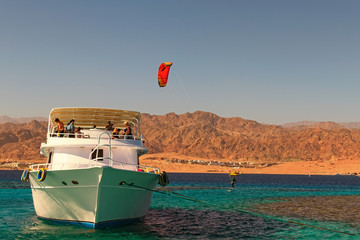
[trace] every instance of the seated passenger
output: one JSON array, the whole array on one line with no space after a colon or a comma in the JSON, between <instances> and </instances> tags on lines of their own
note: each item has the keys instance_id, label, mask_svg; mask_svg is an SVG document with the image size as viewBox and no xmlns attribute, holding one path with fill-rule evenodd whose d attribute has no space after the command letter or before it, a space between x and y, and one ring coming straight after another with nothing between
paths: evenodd
<instances>
[{"instance_id":1,"label":"seated passenger","mask_svg":"<svg viewBox=\"0 0 360 240\"><path fill-rule=\"evenodd\" d=\"M81 128L79 127L76 128L74 133L75 133L77 138L83 138L84 136L85 135L81 132Z\"/></svg>"},{"instance_id":2,"label":"seated passenger","mask_svg":"<svg viewBox=\"0 0 360 240\"><path fill-rule=\"evenodd\" d=\"M115 129L112 133L112 138L115 139L119 139L120 137L120 128L115 128Z\"/></svg>"},{"instance_id":3,"label":"seated passenger","mask_svg":"<svg viewBox=\"0 0 360 240\"><path fill-rule=\"evenodd\" d=\"M72 119L70 121L65 128L67 134L68 132L69 134L69 138L75 138L75 137L74 131L75 133L74 121L76 120Z\"/></svg>"},{"instance_id":4,"label":"seated passenger","mask_svg":"<svg viewBox=\"0 0 360 240\"><path fill-rule=\"evenodd\" d=\"M113 125L114 124L110 121L109 120L107 127L106 125L105 130L109 130L110 131L114 130Z\"/></svg>"},{"instance_id":5,"label":"seated passenger","mask_svg":"<svg viewBox=\"0 0 360 240\"><path fill-rule=\"evenodd\" d=\"M128 136L124 138L126 139L131 139L132 137L131 138L132 132L131 127L130 127L128 122L124 122L125 127L124 131L124 135L128 135Z\"/></svg>"},{"instance_id":6,"label":"seated passenger","mask_svg":"<svg viewBox=\"0 0 360 240\"><path fill-rule=\"evenodd\" d=\"M64 135L64 133L65 131L63 122L60 121L59 118L56 118L55 121L57 125L56 128L55 132L59 134L58 135L59 137L63 137Z\"/></svg>"}]
</instances>

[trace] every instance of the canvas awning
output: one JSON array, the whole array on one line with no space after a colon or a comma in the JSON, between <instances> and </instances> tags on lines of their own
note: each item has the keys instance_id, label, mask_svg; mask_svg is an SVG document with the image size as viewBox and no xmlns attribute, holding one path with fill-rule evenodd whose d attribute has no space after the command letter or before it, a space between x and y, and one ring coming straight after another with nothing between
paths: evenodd
<instances>
[{"instance_id":1,"label":"canvas awning","mask_svg":"<svg viewBox=\"0 0 360 240\"><path fill-rule=\"evenodd\" d=\"M49 121L53 127L54 126L56 117L66 125L71 119L75 119L75 126L83 128L92 128L94 125L98 128L105 128L110 120L114 125L114 127L119 127L124 128L124 121L128 122L130 126L136 127L139 123L141 119L141 113L133 111L110 109L102 108L54 108L50 113L49 117Z\"/></svg>"}]
</instances>

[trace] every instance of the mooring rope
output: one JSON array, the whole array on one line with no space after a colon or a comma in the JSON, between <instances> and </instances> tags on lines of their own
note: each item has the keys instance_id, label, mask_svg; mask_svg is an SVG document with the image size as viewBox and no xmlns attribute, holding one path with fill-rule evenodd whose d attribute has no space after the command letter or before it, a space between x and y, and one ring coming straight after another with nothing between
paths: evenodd
<instances>
[{"instance_id":1,"label":"mooring rope","mask_svg":"<svg viewBox=\"0 0 360 240\"><path fill-rule=\"evenodd\" d=\"M355 234L336 230L307 224L295 221L283 219L275 217L269 216L263 214L252 212L246 210L229 207L219 205L211 203L191 197L171 191L163 189L160 190L152 189L136 185L133 183L127 183L126 181L122 181L119 185L126 185L130 187L134 187L158 193L168 195L174 195L179 198L191 201L200 203L205 205L212 206L218 208L244 213L251 215L257 216L259 217L271 219L277 221L289 223L299 225L301 229L304 226L316 229L320 229L321 230L334 232L342 234L351 235L353 236L357 234Z\"/></svg>"}]
</instances>

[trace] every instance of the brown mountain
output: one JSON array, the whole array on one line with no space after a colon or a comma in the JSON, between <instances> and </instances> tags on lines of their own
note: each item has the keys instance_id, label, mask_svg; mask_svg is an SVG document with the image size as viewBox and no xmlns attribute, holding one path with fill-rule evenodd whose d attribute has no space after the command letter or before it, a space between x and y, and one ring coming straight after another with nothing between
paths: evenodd
<instances>
[{"instance_id":1,"label":"brown mountain","mask_svg":"<svg viewBox=\"0 0 360 240\"><path fill-rule=\"evenodd\" d=\"M188 156L195 158L201 158L240 162L244 161L279 162L298 160L309 160L326 161L336 159L355 159L360 157L359 151L360 147L360 130L354 129L347 129L338 124L330 122L318 123L310 127L301 128L297 126L285 128L281 126L261 124L255 121L242 119L238 117L228 118L220 117L212 113L197 111L197 112L178 115L174 113L163 115L142 114L143 132L146 146L150 149L150 153L169 153ZM40 143L45 141L46 135L47 123L36 121L28 123L18 124L10 123L0 124L0 160L35 160L44 161L39 152Z\"/></svg>"},{"instance_id":2,"label":"brown mountain","mask_svg":"<svg viewBox=\"0 0 360 240\"><path fill-rule=\"evenodd\" d=\"M300 122L295 122L283 124L281 126L285 128L297 128L301 129L310 128L316 127L317 125L322 124L322 126L325 122L309 121L298 121ZM360 129L360 122L341 122L337 123L331 122L326 122L328 124L333 124L335 128L337 128L342 127L352 129ZM338 126L335 126L336 125Z\"/></svg>"},{"instance_id":3,"label":"brown mountain","mask_svg":"<svg viewBox=\"0 0 360 240\"><path fill-rule=\"evenodd\" d=\"M0 159L5 160L32 160L43 159L39 152L41 142L46 141L47 123L45 122L40 122L33 120L32 122L28 123L19 124L11 123L0 124Z\"/></svg>"},{"instance_id":4,"label":"brown mountain","mask_svg":"<svg viewBox=\"0 0 360 240\"><path fill-rule=\"evenodd\" d=\"M224 159L230 161L241 161L246 160L269 161L274 162L292 160L324 160L350 158L354 158L359 157L358 149L360 149L360 131L353 129L346 129L335 123L318 123L312 127L301 129L296 127L292 128L286 128L275 125L267 125L240 118L223 118L211 113L199 111L191 114L187 113L182 115L178 115L171 113L161 116L143 114L144 132L146 143L152 153L162 152L166 153L170 152L204 158L217 159Z\"/></svg>"},{"instance_id":5,"label":"brown mountain","mask_svg":"<svg viewBox=\"0 0 360 240\"><path fill-rule=\"evenodd\" d=\"M0 117L0 124L9 122L14 123L28 123L34 120L41 121L47 121L47 118L41 117L28 117L12 118L5 115L1 116Z\"/></svg>"}]
</instances>

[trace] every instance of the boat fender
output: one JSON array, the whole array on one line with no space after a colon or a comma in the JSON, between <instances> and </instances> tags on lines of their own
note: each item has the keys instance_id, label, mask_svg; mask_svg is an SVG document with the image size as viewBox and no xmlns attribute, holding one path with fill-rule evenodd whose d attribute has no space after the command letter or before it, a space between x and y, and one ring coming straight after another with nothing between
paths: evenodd
<instances>
[{"instance_id":1,"label":"boat fender","mask_svg":"<svg viewBox=\"0 0 360 240\"><path fill-rule=\"evenodd\" d=\"M29 178L30 168L28 168L24 170L21 177L21 181L29 181Z\"/></svg>"},{"instance_id":2,"label":"boat fender","mask_svg":"<svg viewBox=\"0 0 360 240\"><path fill-rule=\"evenodd\" d=\"M165 171L162 171L159 176L159 183L161 186L165 186L169 184L169 179Z\"/></svg>"},{"instance_id":3,"label":"boat fender","mask_svg":"<svg viewBox=\"0 0 360 240\"><path fill-rule=\"evenodd\" d=\"M38 171L37 178L39 182L41 182L45 180L47 171L46 170L45 168L40 168L39 173Z\"/></svg>"}]
</instances>

